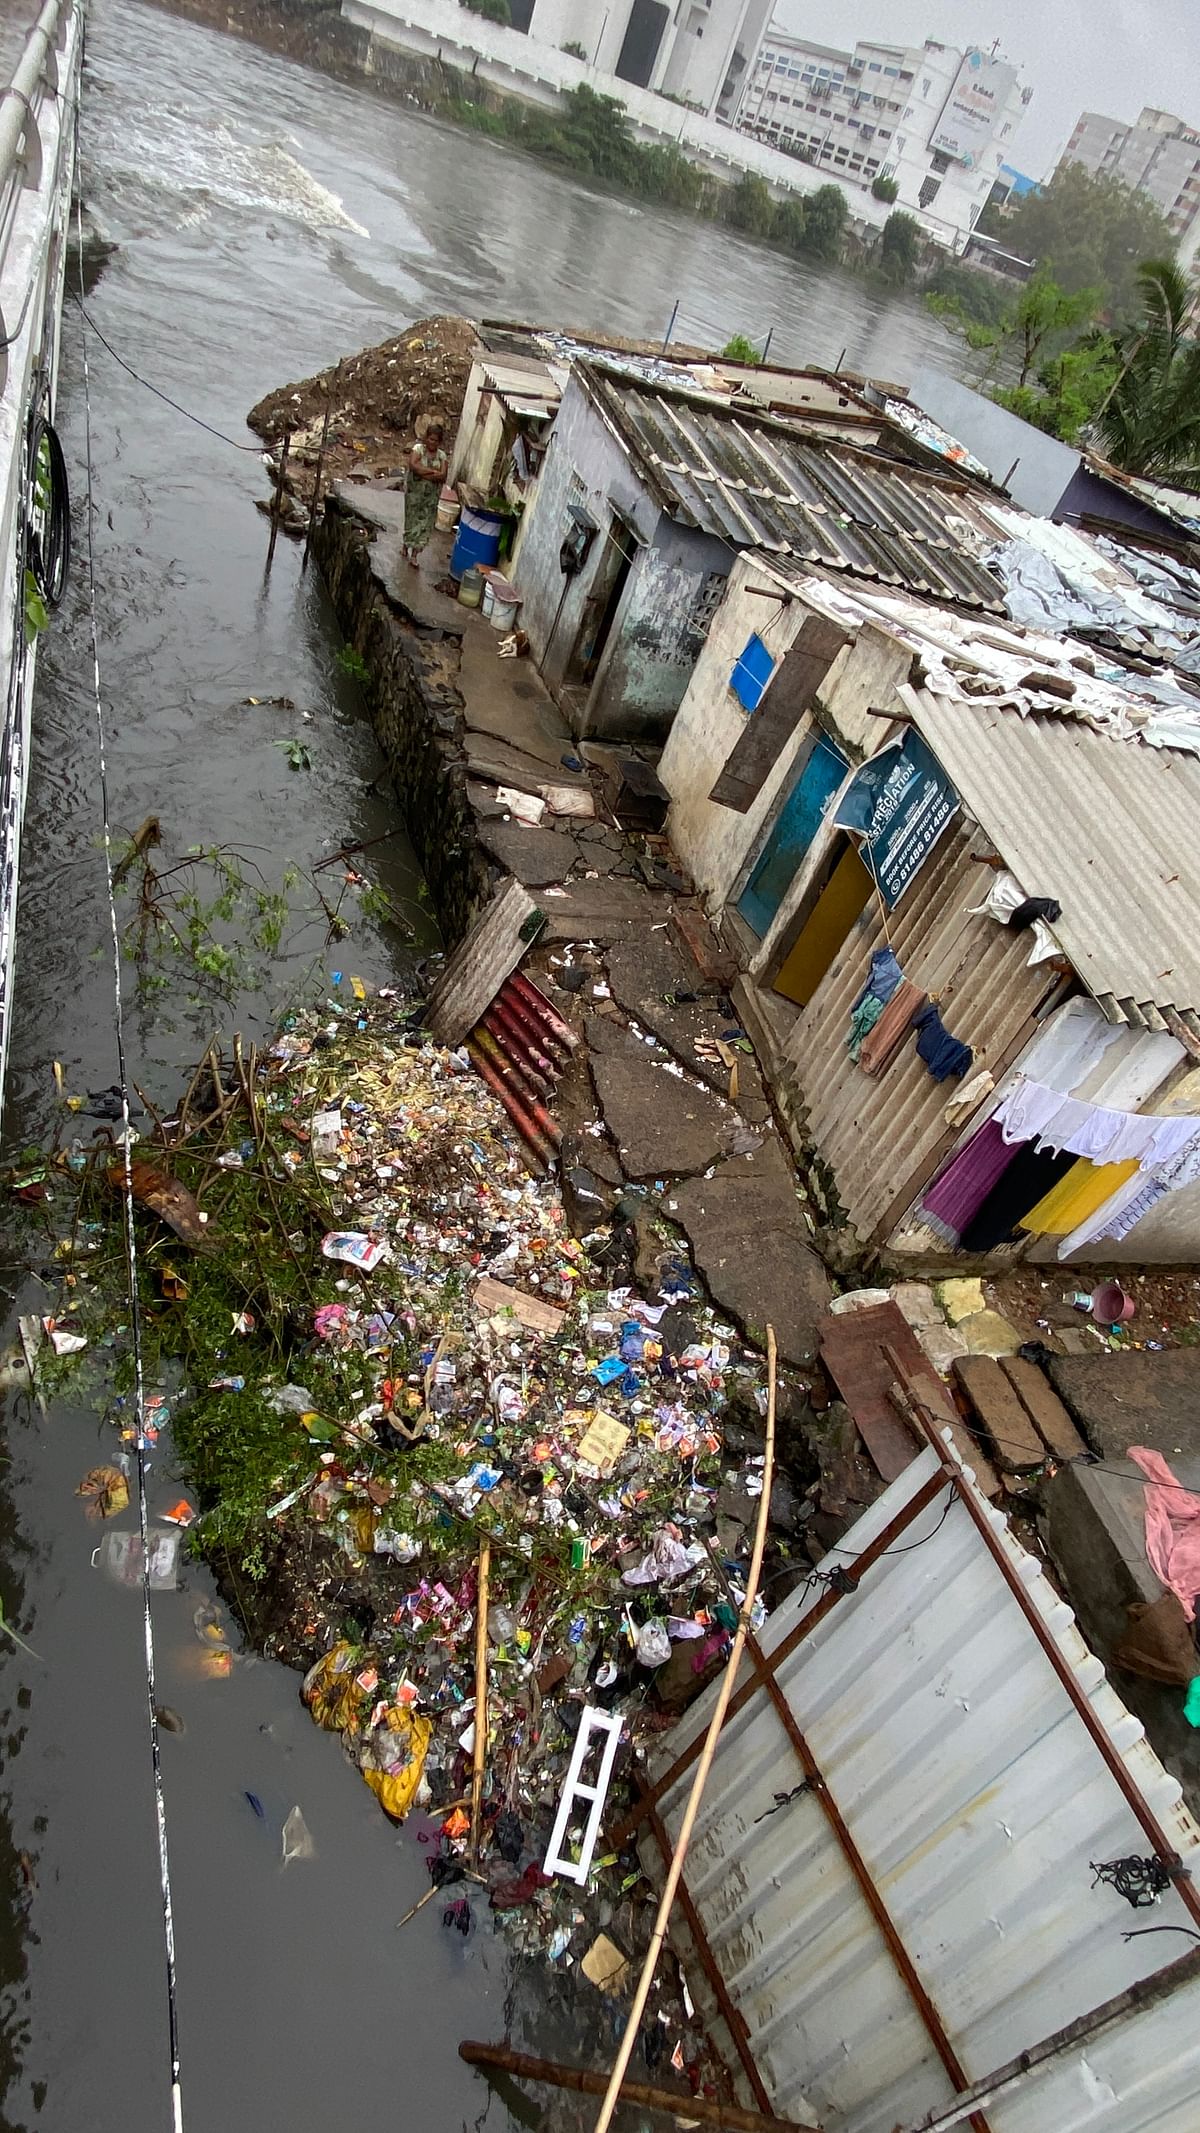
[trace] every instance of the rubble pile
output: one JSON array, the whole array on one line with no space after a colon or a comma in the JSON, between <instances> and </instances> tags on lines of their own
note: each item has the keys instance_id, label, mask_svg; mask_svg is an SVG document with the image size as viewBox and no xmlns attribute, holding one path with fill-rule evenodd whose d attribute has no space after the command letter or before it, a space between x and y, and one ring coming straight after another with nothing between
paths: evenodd
<instances>
[{"instance_id":1,"label":"rubble pile","mask_svg":"<svg viewBox=\"0 0 1200 2133\"><path fill-rule=\"evenodd\" d=\"M305 504L310 500L327 408L330 412L322 476L323 493L335 478L401 477L415 438L414 424L423 417L439 415L451 435L460 412L471 368L480 346L472 323L463 317L442 316L419 320L394 338L359 352L309 379L273 390L252 408L247 417L248 425L272 448L291 435L287 485Z\"/></svg>"}]
</instances>

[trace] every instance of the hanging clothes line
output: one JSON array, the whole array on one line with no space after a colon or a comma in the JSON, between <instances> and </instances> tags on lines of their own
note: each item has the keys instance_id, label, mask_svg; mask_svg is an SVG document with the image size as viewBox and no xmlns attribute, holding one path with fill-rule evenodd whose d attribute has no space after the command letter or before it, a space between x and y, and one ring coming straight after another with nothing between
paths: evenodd
<instances>
[{"instance_id":1,"label":"hanging clothes line","mask_svg":"<svg viewBox=\"0 0 1200 2133\"><path fill-rule=\"evenodd\" d=\"M1146 1168L1168 1163L1200 1141L1200 1117L1129 1113L1066 1096L1060 1091L1021 1076L1002 1098L994 1114L1008 1145L1034 1140L1039 1148L1068 1152L1102 1165L1134 1161Z\"/></svg>"}]
</instances>

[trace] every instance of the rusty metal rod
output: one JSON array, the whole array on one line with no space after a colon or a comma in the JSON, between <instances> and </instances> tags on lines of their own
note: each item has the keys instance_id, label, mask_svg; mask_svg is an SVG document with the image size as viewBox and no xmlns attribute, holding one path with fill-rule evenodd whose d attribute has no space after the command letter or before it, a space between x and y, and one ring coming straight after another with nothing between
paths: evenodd
<instances>
[{"instance_id":1,"label":"rusty metal rod","mask_svg":"<svg viewBox=\"0 0 1200 2133\"><path fill-rule=\"evenodd\" d=\"M1030 2081L1040 2069L1099 2035L1103 2031L1200 1978L1200 1950L1194 1950L1166 1968L1140 1980L1101 2005L1038 2042L977 2083L952 2105L932 2109L907 2133L946 2133L966 2116L973 2103L989 2103Z\"/></svg>"},{"instance_id":2,"label":"rusty metal rod","mask_svg":"<svg viewBox=\"0 0 1200 2133\"><path fill-rule=\"evenodd\" d=\"M702 1969L712 1991L755 2099L763 2110L769 2110L769 2097L750 2048L749 2029L745 2017L732 2001L709 1941L701 1918L682 1876L676 1893ZM669 1835L655 1807L648 1808L649 1826L659 1848L665 1868L670 1862L671 1846Z\"/></svg>"},{"instance_id":3,"label":"rusty metal rod","mask_svg":"<svg viewBox=\"0 0 1200 2133\"><path fill-rule=\"evenodd\" d=\"M667 1930L670 1915L701 1805L704 1788L718 1747L750 1627L765 1551L775 1454L777 1391L777 1346L773 1325L766 1325L767 1393L762 1488L751 1554L732 1647L718 1687L696 1770L684 1808L637 1986L595 2128L595 2133L608 2133L627 2071Z\"/></svg>"},{"instance_id":4,"label":"rusty metal rod","mask_svg":"<svg viewBox=\"0 0 1200 2133\"><path fill-rule=\"evenodd\" d=\"M926 1988L820 1768L786 1696L775 1677L773 1660L764 1655L752 1633L747 1634L748 1655L779 1717L803 1775L826 1818L902 1980L945 2069L957 2089L965 2091L970 2080L955 2051L940 2014ZM986 2120L978 2110L969 2117L976 2133L991 2133Z\"/></svg>"},{"instance_id":5,"label":"rusty metal rod","mask_svg":"<svg viewBox=\"0 0 1200 2133\"><path fill-rule=\"evenodd\" d=\"M858 1558L850 1573L857 1583L944 1488L944 1476L931 1476L907 1505L890 1520ZM650 1805L659 1803L691 1766L701 1751L702 1735L691 1743L610 1835L610 1847L620 1849L646 1815ZM827 1617L843 1596L836 1588L830 1588L781 1642L770 1657L777 1668ZM728 1716L735 1716L758 1691L760 1681L754 1676L733 1697Z\"/></svg>"},{"instance_id":6,"label":"rusty metal rod","mask_svg":"<svg viewBox=\"0 0 1200 2133\"><path fill-rule=\"evenodd\" d=\"M621 2087L622 2102L729 2129L731 2133L820 2133L817 2129L775 2116L692 2096L685 2092L672 2092L626 2080ZM605 2076L583 2069L571 2068L507 2048L466 2040L459 2045L459 2055L468 2065L510 2073L517 2077L589 2095L603 2094L606 2084Z\"/></svg>"}]
</instances>

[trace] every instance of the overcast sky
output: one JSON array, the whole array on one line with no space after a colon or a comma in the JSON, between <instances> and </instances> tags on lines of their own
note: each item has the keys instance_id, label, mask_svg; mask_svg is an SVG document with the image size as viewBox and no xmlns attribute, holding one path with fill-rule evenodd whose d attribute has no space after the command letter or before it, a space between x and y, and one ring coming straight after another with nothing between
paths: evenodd
<instances>
[{"instance_id":1,"label":"overcast sky","mask_svg":"<svg viewBox=\"0 0 1200 2133\"><path fill-rule=\"evenodd\" d=\"M1144 104L1167 108L1200 127L1200 0L776 0L776 18L822 43L849 49L861 36L897 43L922 43L927 35L946 44L990 46L995 38L1035 91L1011 150L1011 161L1037 178L1052 168L1082 108L1133 120Z\"/></svg>"}]
</instances>

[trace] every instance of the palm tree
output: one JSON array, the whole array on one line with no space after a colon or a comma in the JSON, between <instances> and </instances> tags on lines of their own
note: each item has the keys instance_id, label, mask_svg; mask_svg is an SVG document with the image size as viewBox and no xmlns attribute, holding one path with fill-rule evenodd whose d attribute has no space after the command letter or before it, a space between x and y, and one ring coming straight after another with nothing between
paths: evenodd
<instances>
[{"instance_id":1,"label":"palm tree","mask_svg":"<svg viewBox=\"0 0 1200 2133\"><path fill-rule=\"evenodd\" d=\"M1188 278L1172 259L1147 262L1137 271L1143 318L1120 338L1122 368L1112 392L1096 419L1097 438L1112 463L1128 472L1183 486L1193 486L1200 477L1200 342L1194 330L1194 293Z\"/></svg>"}]
</instances>

